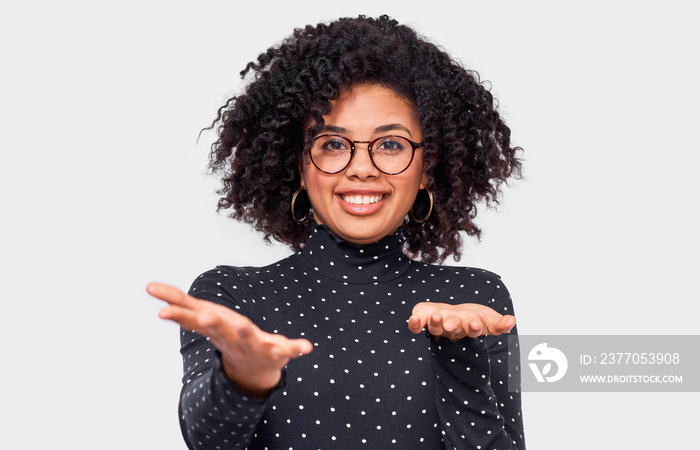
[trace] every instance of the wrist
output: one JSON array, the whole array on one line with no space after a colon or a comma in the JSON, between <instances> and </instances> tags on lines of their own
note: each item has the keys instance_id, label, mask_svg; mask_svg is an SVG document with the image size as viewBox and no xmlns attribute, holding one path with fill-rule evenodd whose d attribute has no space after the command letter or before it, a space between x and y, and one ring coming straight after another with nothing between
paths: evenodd
<instances>
[{"instance_id":1,"label":"wrist","mask_svg":"<svg viewBox=\"0 0 700 450\"><path fill-rule=\"evenodd\" d=\"M229 381L233 383L240 392L252 398L260 399L261 398L269 397L272 392L283 385L283 370L272 371L267 373L257 373L247 370L241 370L241 368L226 362L222 357L222 371L224 375Z\"/></svg>"}]
</instances>

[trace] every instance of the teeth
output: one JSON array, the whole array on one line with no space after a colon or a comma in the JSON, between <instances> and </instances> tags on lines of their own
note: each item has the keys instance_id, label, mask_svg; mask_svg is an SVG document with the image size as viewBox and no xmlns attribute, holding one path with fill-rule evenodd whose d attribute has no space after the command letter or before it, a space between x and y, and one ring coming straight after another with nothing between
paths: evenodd
<instances>
[{"instance_id":1,"label":"teeth","mask_svg":"<svg viewBox=\"0 0 700 450\"><path fill-rule=\"evenodd\" d=\"M354 196L350 195L348 196L342 196L343 200L349 203L354 204L370 204L375 203L381 200L383 195L368 196L364 196L356 195Z\"/></svg>"}]
</instances>

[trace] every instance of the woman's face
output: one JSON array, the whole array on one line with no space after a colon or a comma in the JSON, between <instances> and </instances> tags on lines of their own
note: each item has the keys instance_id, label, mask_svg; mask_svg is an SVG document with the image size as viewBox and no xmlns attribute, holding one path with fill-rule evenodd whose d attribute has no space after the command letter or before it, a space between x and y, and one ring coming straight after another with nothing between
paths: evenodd
<instances>
[{"instance_id":1,"label":"woman's face","mask_svg":"<svg viewBox=\"0 0 700 450\"><path fill-rule=\"evenodd\" d=\"M407 170L397 175L387 175L378 170L372 163L365 143L355 144L356 151L348 167L340 173L330 174L319 171L307 157L302 166L302 185L306 187L316 221L327 226L336 236L353 243L364 244L374 242L393 232L402 224L414 201L421 184L427 184L421 148L416 149L414 158ZM411 103L398 96L393 90L379 85L357 85L343 92L332 104L332 111L324 117L325 127L320 134L329 133L340 134L354 141L370 141L380 136L398 135L415 142L422 142L421 128Z\"/></svg>"}]
</instances>

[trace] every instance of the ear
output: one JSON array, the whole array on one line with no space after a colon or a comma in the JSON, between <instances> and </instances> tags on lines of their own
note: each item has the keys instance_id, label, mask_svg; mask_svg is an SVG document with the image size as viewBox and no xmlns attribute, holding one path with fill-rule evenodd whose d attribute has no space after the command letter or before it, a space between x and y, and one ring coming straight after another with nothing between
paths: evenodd
<instances>
[{"instance_id":1,"label":"ear","mask_svg":"<svg viewBox=\"0 0 700 450\"><path fill-rule=\"evenodd\" d=\"M424 171L423 170L421 181L421 186L423 186L427 187L429 183L429 179L426 172Z\"/></svg>"}]
</instances>

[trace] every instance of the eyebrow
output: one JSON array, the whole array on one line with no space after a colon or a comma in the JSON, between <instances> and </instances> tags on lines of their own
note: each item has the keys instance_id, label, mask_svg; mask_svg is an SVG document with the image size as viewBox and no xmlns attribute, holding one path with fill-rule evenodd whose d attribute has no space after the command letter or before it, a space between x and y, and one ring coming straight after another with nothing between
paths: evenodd
<instances>
[{"instance_id":1,"label":"eyebrow","mask_svg":"<svg viewBox=\"0 0 700 450\"><path fill-rule=\"evenodd\" d=\"M397 123L393 123L379 126L375 128L375 132L380 133L388 132L397 130L404 131L412 137L410 130L406 127L402 125ZM348 134L349 130L343 127L332 125L325 125L322 130L324 132L329 132L341 134Z\"/></svg>"}]
</instances>

